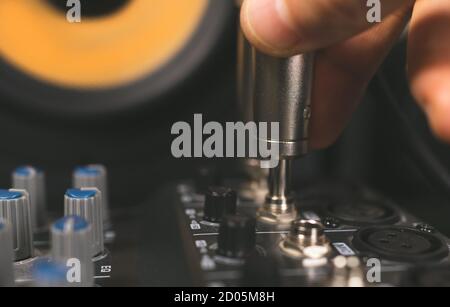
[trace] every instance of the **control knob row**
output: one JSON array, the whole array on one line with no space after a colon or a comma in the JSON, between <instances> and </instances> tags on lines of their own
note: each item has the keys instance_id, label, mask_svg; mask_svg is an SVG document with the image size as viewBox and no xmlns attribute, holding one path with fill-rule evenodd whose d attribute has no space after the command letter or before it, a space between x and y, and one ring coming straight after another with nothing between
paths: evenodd
<instances>
[{"instance_id":1,"label":"control knob row","mask_svg":"<svg viewBox=\"0 0 450 307\"><path fill-rule=\"evenodd\" d=\"M12 236L11 229L9 223L2 219L0 219L0 280L0 286L11 286L14 284L13 261L13 249Z\"/></svg>"}]
</instances>

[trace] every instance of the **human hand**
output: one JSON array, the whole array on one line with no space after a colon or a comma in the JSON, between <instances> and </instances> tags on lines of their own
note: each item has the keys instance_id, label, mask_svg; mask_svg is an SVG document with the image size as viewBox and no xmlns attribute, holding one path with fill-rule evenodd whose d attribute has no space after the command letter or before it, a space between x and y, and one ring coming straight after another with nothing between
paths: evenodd
<instances>
[{"instance_id":1,"label":"human hand","mask_svg":"<svg viewBox=\"0 0 450 307\"><path fill-rule=\"evenodd\" d=\"M430 125L437 136L450 143L450 0L381 0L382 22L373 24L367 21L367 0L244 0L241 13L241 22L243 30L249 40L262 51L277 56L287 56L310 51L316 51L316 66L312 97L311 144L312 148L323 148L333 143L339 136L364 93L369 82L405 27L412 12L412 17L409 29L408 54L408 73L412 93L427 115Z\"/></svg>"}]
</instances>

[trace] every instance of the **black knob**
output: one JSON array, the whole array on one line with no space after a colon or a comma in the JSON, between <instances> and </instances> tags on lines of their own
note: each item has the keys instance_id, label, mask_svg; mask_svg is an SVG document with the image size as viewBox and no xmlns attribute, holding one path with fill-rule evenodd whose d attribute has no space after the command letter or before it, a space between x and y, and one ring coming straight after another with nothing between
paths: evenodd
<instances>
[{"instance_id":1,"label":"black knob","mask_svg":"<svg viewBox=\"0 0 450 307\"><path fill-rule=\"evenodd\" d=\"M254 249L256 237L255 229L256 223L255 219L249 218L244 216L230 215L226 215L220 225L218 240L218 254L222 256L234 258L242 258L252 253Z\"/></svg>"},{"instance_id":2,"label":"black knob","mask_svg":"<svg viewBox=\"0 0 450 307\"><path fill-rule=\"evenodd\" d=\"M228 214L232 215L236 213L237 200L237 196L236 192L228 188L220 187L211 187L206 191L205 196L204 220L215 223L220 222L223 216Z\"/></svg>"}]
</instances>

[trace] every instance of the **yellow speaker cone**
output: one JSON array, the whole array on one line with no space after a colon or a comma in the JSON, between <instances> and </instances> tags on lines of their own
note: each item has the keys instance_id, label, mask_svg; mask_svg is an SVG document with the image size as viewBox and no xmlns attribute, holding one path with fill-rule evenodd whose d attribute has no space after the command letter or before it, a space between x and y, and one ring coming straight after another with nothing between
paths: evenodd
<instances>
[{"instance_id":1,"label":"yellow speaker cone","mask_svg":"<svg viewBox=\"0 0 450 307\"><path fill-rule=\"evenodd\" d=\"M197 28L208 7L208 0L132 0L114 13L99 17L88 17L81 15L81 23L70 23L66 18L66 14L52 6L46 0L0 0L0 56L18 69L38 79L61 86L81 89L88 88L106 88L124 85L149 75L171 59L183 48Z\"/></svg>"}]
</instances>

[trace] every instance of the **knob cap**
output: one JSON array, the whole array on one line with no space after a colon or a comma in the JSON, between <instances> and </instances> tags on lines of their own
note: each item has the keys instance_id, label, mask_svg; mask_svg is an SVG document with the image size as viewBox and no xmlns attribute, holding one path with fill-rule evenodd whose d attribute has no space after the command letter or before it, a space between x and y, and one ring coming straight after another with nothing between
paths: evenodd
<instances>
[{"instance_id":1,"label":"knob cap","mask_svg":"<svg viewBox=\"0 0 450 307\"><path fill-rule=\"evenodd\" d=\"M218 254L222 256L233 258L241 258L247 256L254 250L256 237L255 228L256 224L255 220L247 217L234 215L232 216L229 215L224 217L224 218L220 225L218 240Z\"/></svg>"},{"instance_id":2,"label":"knob cap","mask_svg":"<svg viewBox=\"0 0 450 307\"><path fill-rule=\"evenodd\" d=\"M34 256L32 227L31 220L31 212L29 198L27 191L16 189L12 189L8 190L0 190L0 218L2 218L10 224L13 237L14 260L17 261L28 259Z\"/></svg>"},{"instance_id":3,"label":"knob cap","mask_svg":"<svg viewBox=\"0 0 450 307\"><path fill-rule=\"evenodd\" d=\"M22 166L15 169L12 175L12 180L13 188L26 190L29 193L31 210L31 217L33 229L34 231L45 226L46 211L45 204L46 201L45 196L45 175L43 171L31 166Z\"/></svg>"},{"instance_id":4,"label":"knob cap","mask_svg":"<svg viewBox=\"0 0 450 307\"><path fill-rule=\"evenodd\" d=\"M11 286L14 284L13 263L13 249L12 236L10 227L8 223L1 219L0 220L0 280L0 286Z\"/></svg>"},{"instance_id":5,"label":"knob cap","mask_svg":"<svg viewBox=\"0 0 450 307\"><path fill-rule=\"evenodd\" d=\"M104 241L102 211L102 201L101 203L102 196L101 192L95 188L83 188L79 189L68 189L65 195L64 210L65 216L79 216L85 219L92 226L92 256L100 255L104 250Z\"/></svg>"},{"instance_id":6,"label":"knob cap","mask_svg":"<svg viewBox=\"0 0 450 307\"><path fill-rule=\"evenodd\" d=\"M102 195L103 219L104 225L104 229L109 229L110 227L109 201L108 197L107 182L107 172L106 168L102 165L96 164L89 164L91 165L81 166L76 168L73 173L73 188L96 188L101 191Z\"/></svg>"},{"instance_id":7,"label":"knob cap","mask_svg":"<svg viewBox=\"0 0 450 307\"><path fill-rule=\"evenodd\" d=\"M42 259L34 264L32 272L33 276L33 285L36 287L68 287L69 283L67 279L67 275L68 269L64 263L60 262L52 261L49 259Z\"/></svg>"},{"instance_id":8,"label":"knob cap","mask_svg":"<svg viewBox=\"0 0 450 307\"><path fill-rule=\"evenodd\" d=\"M61 263L67 263L68 260L75 259L80 262L80 282L73 285L81 286L93 286L93 266L92 257L93 253L92 236L92 227L84 218L77 216L66 216L53 224L52 229L52 260Z\"/></svg>"},{"instance_id":9,"label":"knob cap","mask_svg":"<svg viewBox=\"0 0 450 307\"><path fill-rule=\"evenodd\" d=\"M207 221L216 223L221 221L222 217L228 214L232 215L236 213L237 201L237 196L236 192L231 189L223 187L210 187L205 194L204 219Z\"/></svg>"}]
</instances>

